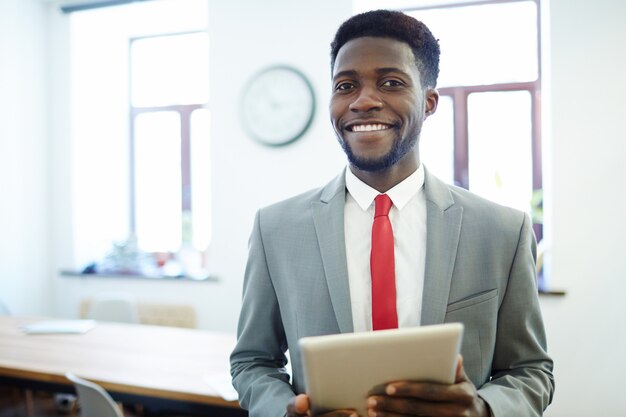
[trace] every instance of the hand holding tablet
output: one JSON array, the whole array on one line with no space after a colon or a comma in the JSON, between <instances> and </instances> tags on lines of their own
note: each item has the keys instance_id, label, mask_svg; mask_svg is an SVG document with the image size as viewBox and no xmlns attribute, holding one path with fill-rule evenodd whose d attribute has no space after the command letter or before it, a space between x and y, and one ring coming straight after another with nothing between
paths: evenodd
<instances>
[{"instance_id":1,"label":"hand holding tablet","mask_svg":"<svg viewBox=\"0 0 626 417\"><path fill-rule=\"evenodd\" d=\"M457 363L461 345L463 325L457 323L362 333L342 334L304 338L300 340L307 394L310 398L312 411L316 414L339 409L354 409L362 416L366 416L366 400L372 389L378 387L381 395L386 387L400 397L404 390L422 389L433 384L407 384L401 381L410 381L433 382L439 384L452 384L459 379ZM370 402L383 401L388 402L387 406L396 407L406 407L406 401L393 401L394 393L387 392L382 396L369 397ZM394 381L399 381L393 384L387 384ZM412 392L406 392L407 397Z\"/></svg>"}]
</instances>

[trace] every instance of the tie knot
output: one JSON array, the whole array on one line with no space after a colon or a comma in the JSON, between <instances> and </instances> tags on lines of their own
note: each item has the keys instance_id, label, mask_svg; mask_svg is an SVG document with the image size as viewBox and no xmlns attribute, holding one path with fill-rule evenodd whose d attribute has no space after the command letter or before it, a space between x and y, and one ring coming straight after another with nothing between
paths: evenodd
<instances>
[{"instance_id":1,"label":"tie knot","mask_svg":"<svg viewBox=\"0 0 626 417\"><path fill-rule=\"evenodd\" d=\"M392 201L387 194L379 194L375 199L375 217L384 216L388 216L388 214L392 205Z\"/></svg>"}]
</instances>

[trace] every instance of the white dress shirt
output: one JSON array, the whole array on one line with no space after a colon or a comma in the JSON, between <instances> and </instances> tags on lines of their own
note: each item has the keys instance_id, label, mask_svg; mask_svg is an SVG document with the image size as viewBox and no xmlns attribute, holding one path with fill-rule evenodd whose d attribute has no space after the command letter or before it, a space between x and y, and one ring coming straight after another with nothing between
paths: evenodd
<instances>
[{"instance_id":1,"label":"white dress shirt","mask_svg":"<svg viewBox=\"0 0 626 417\"><path fill-rule=\"evenodd\" d=\"M405 180L395 186L386 193L393 202L389 215L394 235L397 310L399 327L411 327L420 325L425 264L426 242L426 202L423 188L424 182L424 169L421 163L419 168ZM345 210L345 239L353 324L354 332L372 331L371 279L370 268L371 234L375 208L374 199L380 193L356 177L348 167L346 171L346 184L347 188Z\"/></svg>"}]
</instances>

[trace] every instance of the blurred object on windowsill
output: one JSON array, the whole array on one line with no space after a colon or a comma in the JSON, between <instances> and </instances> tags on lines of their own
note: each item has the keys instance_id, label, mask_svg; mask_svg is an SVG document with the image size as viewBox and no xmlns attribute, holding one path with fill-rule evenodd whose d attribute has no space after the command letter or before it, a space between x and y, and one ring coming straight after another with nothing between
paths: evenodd
<instances>
[{"instance_id":1,"label":"blurred object on windowsill","mask_svg":"<svg viewBox=\"0 0 626 417\"><path fill-rule=\"evenodd\" d=\"M546 241L547 240L543 239L537 243L537 251L536 268L536 272L537 280L539 291L542 291L546 289L546 280L544 274L544 256L547 249L546 245Z\"/></svg>"},{"instance_id":2,"label":"blurred object on windowsill","mask_svg":"<svg viewBox=\"0 0 626 417\"><path fill-rule=\"evenodd\" d=\"M138 246L136 236L130 235L125 241L119 242L114 242L111 251L107 254L102 262L97 267L98 272L105 273L113 273L121 275L139 275L143 274L148 275L157 275L157 267L152 256L147 253L142 251Z\"/></svg>"},{"instance_id":3,"label":"blurred object on windowsill","mask_svg":"<svg viewBox=\"0 0 626 417\"><path fill-rule=\"evenodd\" d=\"M534 224L543 224L543 217L544 213L543 208L543 189L535 189L533 191L530 204L531 208L531 217Z\"/></svg>"},{"instance_id":4,"label":"blurred object on windowsill","mask_svg":"<svg viewBox=\"0 0 626 417\"><path fill-rule=\"evenodd\" d=\"M555 296L560 297L566 295L566 291L552 288L545 274L546 268L546 264L549 260L550 245L547 243L546 239L543 239L537 243L537 256L536 267L538 290L539 294L543 296Z\"/></svg>"},{"instance_id":5,"label":"blurred object on windowsill","mask_svg":"<svg viewBox=\"0 0 626 417\"><path fill-rule=\"evenodd\" d=\"M122 242L114 242L112 248L102 261L89 263L81 270L80 275L90 275L120 277L178 278L183 278L195 280L206 280L210 278L209 270L204 266L206 254L184 244L177 252L159 252L151 253L143 251L138 247L137 239L132 235ZM65 271L64 275L75 275L75 272Z\"/></svg>"},{"instance_id":6,"label":"blurred object on windowsill","mask_svg":"<svg viewBox=\"0 0 626 417\"><path fill-rule=\"evenodd\" d=\"M85 279L91 278L98 279L126 279L156 281L162 281L166 282L177 281L208 282L216 283L220 281L220 279L212 275L207 275L203 277L179 276L174 277L161 275L141 275L137 274L129 275L130 274L123 275L111 273L101 273L97 272L93 273L83 273L80 271L68 269L61 269L59 272L60 276L65 277L71 277Z\"/></svg>"}]
</instances>

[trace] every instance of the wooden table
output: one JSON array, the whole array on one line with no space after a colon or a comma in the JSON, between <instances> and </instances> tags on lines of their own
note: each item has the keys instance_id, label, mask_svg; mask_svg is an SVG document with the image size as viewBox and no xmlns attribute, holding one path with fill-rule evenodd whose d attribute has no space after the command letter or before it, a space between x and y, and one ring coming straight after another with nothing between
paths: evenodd
<instances>
[{"instance_id":1,"label":"wooden table","mask_svg":"<svg viewBox=\"0 0 626 417\"><path fill-rule=\"evenodd\" d=\"M98 323L95 328L83 334L71 334L27 335L20 329L20 325L41 320L34 318L0 316L0 381L43 389L72 391L71 383L63 376L67 371L102 385L118 401L143 404L148 407L208 416L246 416L246 412L240 409L236 402L224 401L209 385L205 378L215 375L225 375L229 369L228 357L235 343L235 336L196 330L168 327L111 323Z\"/></svg>"}]
</instances>

